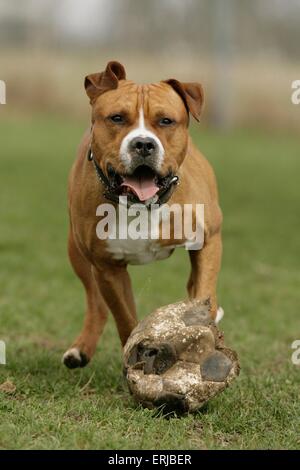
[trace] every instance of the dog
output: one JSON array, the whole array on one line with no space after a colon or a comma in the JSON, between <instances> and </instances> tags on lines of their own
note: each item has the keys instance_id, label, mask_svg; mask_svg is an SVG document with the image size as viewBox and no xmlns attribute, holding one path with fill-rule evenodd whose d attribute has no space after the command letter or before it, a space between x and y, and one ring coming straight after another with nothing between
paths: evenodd
<instances>
[{"instance_id":1,"label":"dog","mask_svg":"<svg viewBox=\"0 0 300 470\"><path fill-rule=\"evenodd\" d=\"M70 173L68 194L70 226L68 242L68 252L73 269L82 282L86 293L86 310L83 328L80 334L63 356L63 363L70 368L83 367L91 360L110 311L112 311L123 347L137 322L136 309L127 267L129 263L139 264L165 258L171 254L184 240L165 239L151 240L141 240L99 239L96 232L98 219L95 208L109 201L116 208L120 195L127 195L131 202L137 202L147 208L147 203L155 200L158 205L196 203L204 204L204 241L201 249L188 251L192 270L187 285L189 298L209 299L211 316L217 323L223 315L222 309L218 307L216 291L217 280L221 262L222 248L221 230L222 222L222 213L219 206L216 180L212 167L194 145L188 131L190 115L199 121L204 101L203 87L197 83L183 83L173 78L150 85L139 85L127 79L124 67L119 62L110 61L103 72L86 75L84 85L92 108L91 127L84 136L79 148L78 155Z\"/></svg>"}]
</instances>

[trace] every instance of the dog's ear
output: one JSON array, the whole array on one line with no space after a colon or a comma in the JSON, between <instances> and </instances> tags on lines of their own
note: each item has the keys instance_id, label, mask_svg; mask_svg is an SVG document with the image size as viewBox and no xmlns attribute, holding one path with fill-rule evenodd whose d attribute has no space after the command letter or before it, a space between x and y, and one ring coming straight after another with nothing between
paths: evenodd
<instances>
[{"instance_id":1,"label":"dog's ear","mask_svg":"<svg viewBox=\"0 0 300 470\"><path fill-rule=\"evenodd\" d=\"M84 85L87 94L90 99L90 103L92 104L98 96L108 90L117 89L119 80L126 79L126 73L123 65L116 61L112 61L108 63L104 72L91 74L85 77Z\"/></svg>"},{"instance_id":2,"label":"dog's ear","mask_svg":"<svg viewBox=\"0 0 300 470\"><path fill-rule=\"evenodd\" d=\"M202 86L198 83L182 83L175 79L169 79L164 82L168 84L179 94L183 101L185 105L188 112L191 113L194 118L199 121L201 113L203 108L204 102L204 94Z\"/></svg>"}]
</instances>

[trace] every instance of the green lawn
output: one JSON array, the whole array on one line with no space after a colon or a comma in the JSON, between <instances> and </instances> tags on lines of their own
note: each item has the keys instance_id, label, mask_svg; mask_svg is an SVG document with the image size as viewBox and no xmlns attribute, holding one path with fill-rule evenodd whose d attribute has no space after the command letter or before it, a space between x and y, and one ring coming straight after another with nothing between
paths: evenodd
<instances>
[{"instance_id":1,"label":"green lawn","mask_svg":"<svg viewBox=\"0 0 300 470\"><path fill-rule=\"evenodd\" d=\"M297 136L266 135L254 132L216 133L195 129L194 134L201 148L213 164L217 174L224 217L224 254L219 286L219 301L226 311L222 324L227 344L238 351L242 368L241 375L231 388L210 402L204 410L193 416L169 419L154 416L152 412L136 407L128 393L122 377L121 351L114 323L111 318L92 362L86 369L69 371L61 363L61 356L81 327L83 316L83 291L69 264L66 253L67 222L66 199L66 178L85 124L40 117L33 119L0 121L1 145L0 170L1 197L0 208L0 338L7 343L7 366L0 365L0 385L8 379L17 387L13 393L0 392L0 448L27 449L125 449L300 448L300 369L291 363L291 342L300 338L299 292L300 274L299 266L300 238L299 198L300 142ZM156 307L184 298L188 269L187 256L184 250L176 252L170 259L147 266L131 268L140 319Z\"/></svg>"}]
</instances>

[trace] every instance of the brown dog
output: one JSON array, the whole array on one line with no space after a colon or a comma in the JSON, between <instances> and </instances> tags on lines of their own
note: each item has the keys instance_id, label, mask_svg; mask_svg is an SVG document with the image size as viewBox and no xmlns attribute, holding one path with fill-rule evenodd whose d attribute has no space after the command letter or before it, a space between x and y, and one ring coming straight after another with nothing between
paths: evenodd
<instances>
[{"instance_id":1,"label":"brown dog","mask_svg":"<svg viewBox=\"0 0 300 470\"><path fill-rule=\"evenodd\" d=\"M126 268L128 263L141 264L169 256L177 245L181 245L184 239L134 240L123 239L107 240L99 239L95 230L100 219L95 215L99 204L110 202L116 208L119 195L127 195L131 202L138 202L148 208L153 201L157 204L204 204L204 242L201 250L190 250L191 272L187 287L190 298L210 299L212 316L217 322L222 316L222 310L217 308L216 287L222 252L221 235L222 214L218 204L218 195L214 173L210 165L193 144L188 132L189 113L198 121L203 105L203 91L201 85L196 83L182 83L174 79L148 85L138 85L126 79L124 67L117 62L109 62L104 72L86 76L85 88L92 107L92 128L84 137L70 175L69 186L69 212L70 216L69 255L73 268L85 287L86 295L86 314L82 332L64 355L63 361L70 368L83 367L93 356L110 309L115 319L120 337L123 346L137 322L136 310L129 276Z\"/></svg>"}]
</instances>

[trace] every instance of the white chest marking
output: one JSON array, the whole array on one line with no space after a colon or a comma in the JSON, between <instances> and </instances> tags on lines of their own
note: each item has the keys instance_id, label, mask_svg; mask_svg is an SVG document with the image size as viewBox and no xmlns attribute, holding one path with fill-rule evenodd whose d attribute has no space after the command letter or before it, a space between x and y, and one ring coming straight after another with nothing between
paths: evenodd
<instances>
[{"instance_id":1,"label":"white chest marking","mask_svg":"<svg viewBox=\"0 0 300 470\"><path fill-rule=\"evenodd\" d=\"M171 253L173 247L161 247L156 239L151 239L150 228L150 224L148 223L148 231L143 238L133 239L128 232L128 223L130 218L124 221L125 227L122 227L122 221L121 224L118 216L116 222L117 226L116 233L122 232L127 234L126 239L118 238L120 237L112 238L108 237L106 240L107 247L107 251L111 253L113 258L117 260L122 260L130 264L145 264L153 261L167 258ZM148 215L148 222L149 222L150 215Z\"/></svg>"},{"instance_id":2,"label":"white chest marking","mask_svg":"<svg viewBox=\"0 0 300 470\"><path fill-rule=\"evenodd\" d=\"M107 250L112 255L113 259L125 261L130 264L146 264L158 260L164 259L170 256L174 248L185 245L177 245L161 246L158 240L151 237L150 211L145 210L148 218L147 233L143 232L144 236L141 238L134 239L130 237L130 233L128 231L128 224L130 221L130 216L126 221L124 220L125 227L122 227L122 219L117 218L115 222L116 224L116 232L112 229L112 233L126 233L127 234L126 239L108 236L106 240ZM159 218L163 217L161 210L159 207Z\"/></svg>"},{"instance_id":3,"label":"white chest marking","mask_svg":"<svg viewBox=\"0 0 300 470\"><path fill-rule=\"evenodd\" d=\"M107 240L107 249L112 255L115 260L122 260L130 264L136 265L145 264L158 260L164 259L170 256L173 248L171 247L161 247L157 241L153 240L143 240L145 239L131 240L132 239L122 240L117 239L113 240Z\"/></svg>"}]
</instances>

